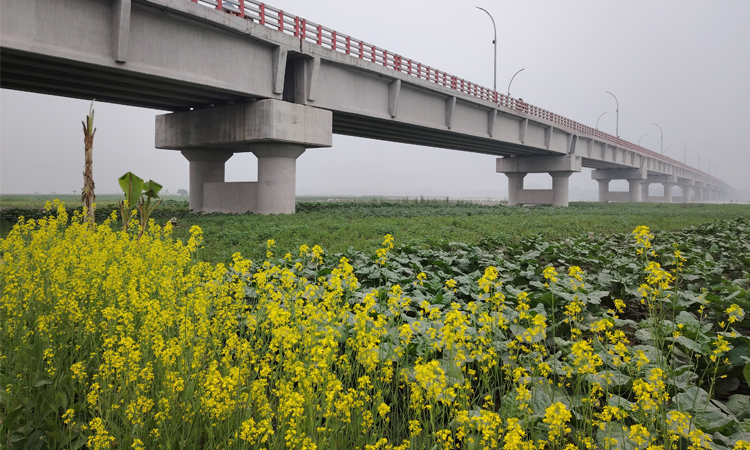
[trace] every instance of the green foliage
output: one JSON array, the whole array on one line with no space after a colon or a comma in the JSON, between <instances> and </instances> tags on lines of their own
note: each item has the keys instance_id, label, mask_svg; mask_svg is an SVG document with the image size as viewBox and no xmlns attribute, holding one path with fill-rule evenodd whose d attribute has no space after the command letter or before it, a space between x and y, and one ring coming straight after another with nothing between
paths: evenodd
<instances>
[{"instance_id":1,"label":"green foliage","mask_svg":"<svg viewBox=\"0 0 750 450\"><path fill-rule=\"evenodd\" d=\"M130 221L133 216L131 208L133 205L133 199L138 198L137 208L140 214L140 236L144 233L148 225L148 222L154 210L161 202L161 201L152 204L152 200L159 198L158 193L163 189L161 185L152 180L144 183L143 179L130 172L128 172L118 179L119 184L125 195L125 200L119 202L119 206L124 230L127 230Z\"/></svg>"}]
</instances>

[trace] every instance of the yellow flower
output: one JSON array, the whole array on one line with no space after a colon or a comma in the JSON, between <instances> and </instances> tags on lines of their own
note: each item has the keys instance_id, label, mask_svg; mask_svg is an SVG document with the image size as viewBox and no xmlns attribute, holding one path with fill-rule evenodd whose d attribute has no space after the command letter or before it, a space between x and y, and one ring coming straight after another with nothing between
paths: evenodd
<instances>
[{"instance_id":1,"label":"yellow flower","mask_svg":"<svg viewBox=\"0 0 750 450\"><path fill-rule=\"evenodd\" d=\"M549 441L553 442L563 435L568 433L572 430L567 426L572 416L571 412L567 409L566 405L560 402L556 402L545 409L545 415L543 422L548 425L550 429L549 434Z\"/></svg>"},{"instance_id":2,"label":"yellow flower","mask_svg":"<svg viewBox=\"0 0 750 450\"><path fill-rule=\"evenodd\" d=\"M741 307L736 304L733 304L725 311L729 316L728 320L729 324L742 321L744 317L744 311Z\"/></svg>"},{"instance_id":3,"label":"yellow flower","mask_svg":"<svg viewBox=\"0 0 750 450\"><path fill-rule=\"evenodd\" d=\"M555 277L558 275L554 267L550 266L547 266L543 271L543 275L546 280L548 280L553 283L558 281L556 280L559 280Z\"/></svg>"}]
</instances>

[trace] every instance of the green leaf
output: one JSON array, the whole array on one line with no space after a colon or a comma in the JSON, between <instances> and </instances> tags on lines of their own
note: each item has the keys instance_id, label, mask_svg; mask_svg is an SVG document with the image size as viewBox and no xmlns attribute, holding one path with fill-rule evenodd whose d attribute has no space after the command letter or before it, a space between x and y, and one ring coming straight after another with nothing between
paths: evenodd
<instances>
[{"instance_id":1,"label":"green leaf","mask_svg":"<svg viewBox=\"0 0 750 450\"><path fill-rule=\"evenodd\" d=\"M749 363L747 364L746 364L743 370L743 374L746 381L750 386L750 363Z\"/></svg>"},{"instance_id":2,"label":"green leaf","mask_svg":"<svg viewBox=\"0 0 750 450\"><path fill-rule=\"evenodd\" d=\"M727 413L720 408L715 400L711 400L708 393L704 390L695 386L687 389L684 393L677 394L674 398L674 401L679 410L687 412L694 416L699 426L707 432L711 433L725 429L729 424L736 421L735 417Z\"/></svg>"},{"instance_id":3,"label":"green leaf","mask_svg":"<svg viewBox=\"0 0 750 450\"><path fill-rule=\"evenodd\" d=\"M741 394L735 394L731 395L726 403L726 407L730 409L735 415L739 416L743 415L746 416L750 415L750 396Z\"/></svg>"},{"instance_id":4,"label":"green leaf","mask_svg":"<svg viewBox=\"0 0 750 450\"><path fill-rule=\"evenodd\" d=\"M595 292L591 292L587 293L588 303L595 304L600 304L602 298L607 296L610 295L610 291L593 291Z\"/></svg>"},{"instance_id":5,"label":"green leaf","mask_svg":"<svg viewBox=\"0 0 750 450\"><path fill-rule=\"evenodd\" d=\"M118 183L125 194L126 200L128 207L132 207L135 205L135 201L142 193L144 184L143 180L131 172L128 172L118 179Z\"/></svg>"},{"instance_id":6,"label":"green leaf","mask_svg":"<svg viewBox=\"0 0 750 450\"><path fill-rule=\"evenodd\" d=\"M143 185L143 189L147 197L154 198L159 198L158 194L163 186L160 184L152 180L150 180Z\"/></svg>"},{"instance_id":7,"label":"green leaf","mask_svg":"<svg viewBox=\"0 0 750 450\"><path fill-rule=\"evenodd\" d=\"M593 374L589 374L587 378L592 383L599 383L602 387L606 386L610 388L615 388L625 386L629 383L630 377L619 372L608 370Z\"/></svg>"}]
</instances>

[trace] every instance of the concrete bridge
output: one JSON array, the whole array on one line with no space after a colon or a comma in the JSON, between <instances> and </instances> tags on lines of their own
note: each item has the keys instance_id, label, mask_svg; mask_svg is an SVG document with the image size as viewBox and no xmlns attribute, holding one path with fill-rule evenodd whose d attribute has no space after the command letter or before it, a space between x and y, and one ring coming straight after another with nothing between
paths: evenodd
<instances>
[{"instance_id":1,"label":"concrete bridge","mask_svg":"<svg viewBox=\"0 0 750 450\"><path fill-rule=\"evenodd\" d=\"M296 159L308 148L332 146L332 133L496 155L497 171L508 176L509 204L537 204L568 205L568 178L583 167L593 168L592 177L598 181L600 201L715 201L728 199L734 189L722 181L688 165L516 99L253 0L0 0L0 81L5 88L173 111L156 117L156 148L179 150L190 162L190 207L199 211L278 213L294 213ZM253 152L258 158L258 182L230 183L224 181L224 164L236 152ZM532 190L522 187L527 173L550 173L553 181L551 190ZM609 192L610 180L628 180L628 192ZM648 197L650 183L663 184L664 196ZM681 197L672 196L673 186L681 187Z\"/></svg>"}]
</instances>

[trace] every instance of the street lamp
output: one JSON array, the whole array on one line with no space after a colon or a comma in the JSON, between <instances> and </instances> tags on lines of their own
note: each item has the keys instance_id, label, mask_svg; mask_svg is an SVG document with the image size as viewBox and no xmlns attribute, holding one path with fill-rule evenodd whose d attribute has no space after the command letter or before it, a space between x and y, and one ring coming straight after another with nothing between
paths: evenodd
<instances>
[{"instance_id":1,"label":"street lamp","mask_svg":"<svg viewBox=\"0 0 750 450\"><path fill-rule=\"evenodd\" d=\"M693 150L694 153L699 156L699 161L698 159L699 165L699 170L700 172L701 163L701 159L700 155L697 151Z\"/></svg>"},{"instance_id":2,"label":"street lamp","mask_svg":"<svg viewBox=\"0 0 750 450\"><path fill-rule=\"evenodd\" d=\"M616 121L616 137L619 138L619 102L616 97L615 95L608 91L604 92L607 93L613 96L613 97L616 101L617 108L616 109L617 116Z\"/></svg>"},{"instance_id":3,"label":"street lamp","mask_svg":"<svg viewBox=\"0 0 750 450\"><path fill-rule=\"evenodd\" d=\"M709 159L704 157L703 159L706 159L708 162L709 163L708 170L709 175L710 175L711 169L711 163Z\"/></svg>"},{"instance_id":4,"label":"street lamp","mask_svg":"<svg viewBox=\"0 0 750 450\"><path fill-rule=\"evenodd\" d=\"M686 144L681 140L677 140L682 143L684 147L684 157L683 161L686 165Z\"/></svg>"},{"instance_id":5,"label":"street lamp","mask_svg":"<svg viewBox=\"0 0 750 450\"><path fill-rule=\"evenodd\" d=\"M493 45L494 43L494 77L493 92L497 92L496 80L497 78L497 46L496 27L494 19L490 13L485 9L477 6L477 8L483 11L488 14L491 19L493 24L494 34Z\"/></svg>"},{"instance_id":6,"label":"street lamp","mask_svg":"<svg viewBox=\"0 0 750 450\"><path fill-rule=\"evenodd\" d=\"M510 89L513 79L522 71L526 69L524 68L521 69L515 73L511 79L509 84L508 87L507 95L510 96Z\"/></svg>"},{"instance_id":7,"label":"street lamp","mask_svg":"<svg viewBox=\"0 0 750 450\"><path fill-rule=\"evenodd\" d=\"M642 135L639 139L638 144L639 147L641 145L641 141L643 137L647 136L647 134Z\"/></svg>"},{"instance_id":8,"label":"street lamp","mask_svg":"<svg viewBox=\"0 0 750 450\"><path fill-rule=\"evenodd\" d=\"M596 128L598 131L598 125L599 121L603 115L604 115L608 112L606 111L602 113L597 120L596 124Z\"/></svg>"},{"instance_id":9,"label":"street lamp","mask_svg":"<svg viewBox=\"0 0 750 450\"><path fill-rule=\"evenodd\" d=\"M663 155L663 131L661 127L658 124L654 123L652 123L660 129L660 134L661 138L660 145L661 152Z\"/></svg>"}]
</instances>

